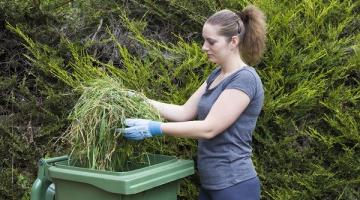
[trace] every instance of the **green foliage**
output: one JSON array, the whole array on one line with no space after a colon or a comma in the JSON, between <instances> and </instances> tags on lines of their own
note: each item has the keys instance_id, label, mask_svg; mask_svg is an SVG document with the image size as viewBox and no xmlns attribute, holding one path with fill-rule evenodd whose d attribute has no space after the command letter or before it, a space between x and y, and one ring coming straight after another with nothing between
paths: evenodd
<instances>
[{"instance_id":1,"label":"green foliage","mask_svg":"<svg viewBox=\"0 0 360 200\"><path fill-rule=\"evenodd\" d=\"M140 94L129 97L127 93L131 92L125 88L118 78L98 78L84 85L82 89L83 92L70 114L70 118L72 122L69 128L63 137L70 142L71 146L70 159L76 162L76 166L80 166L99 170L122 171L128 171L126 168L127 162L134 161L136 156L146 153L146 145L139 143L134 143L128 142L121 137L121 133L116 131L116 129L125 128L124 122L125 118L143 118L161 121L160 114L146 102L146 97L140 95ZM153 139L159 140L157 137Z\"/></svg>"},{"instance_id":2,"label":"green foliage","mask_svg":"<svg viewBox=\"0 0 360 200\"><path fill-rule=\"evenodd\" d=\"M18 24L25 28L30 32L34 30L28 27L34 26L38 28L44 23L41 17L44 16L36 10L31 1L22 1L0 1L0 82L0 159L0 199L29 199L30 189L36 175L37 167L37 162L40 157L59 155L63 155L65 146L61 144L57 146L53 145L54 140L63 132L66 127L68 122L66 118L72 105L75 95L66 88L60 81L56 81L53 77L46 76L39 70L30 66L28 62L24 60L23 54L25 50L18 37L5 28L6 21ZM40 35L47 31L42 30L37 32ZM50 35L55 36L51 34L44 36L44 39Z\"/></svg>"},{"instance_id":3,"label":"green foliage","mask_svg":"<svg viewBox=\"0 0 360 200\"><path fill-rule=\"evenodd\" d=\"M351 1L340 2L336 1L300 1L283 5L267 2L261 2L261 7L266 8L269 30L269 48L263 63L259 66L266 90L266 101L255 136L256 140L255 150L258 169L262 175L266 198L275 199L355 199L359 198L358 176L359 170L359 150L358 143L360 138L359 131L359 73L360 69L356 47L359 43L359 31L347 31L352 29L352 24L360 20L359 15L354 12L359 9L359 4Z\"/></svg>"},{"instance_id":4,"label":"green foliage","mask_svg":"<svg viewBox=\"0 0 360 200\"><path fill-rule=\"evenodd\" d=\"M117 40L111 32L105 41L115 43L122 62L118 68L110 63L104 63L86 53L86 49L74 43L67 41L63 43L71 54L71 58L65 62L57 53L56 50L46 45L33 41L18 28L10 26L8 27L23 38L26 43L26 47L32 54L26 56L32 63L47 74L52 75L65 83L74 89L81 85L85 85L94 79L108 76L108 75L117 77L123 82L125 86L146 93L148 97L159 99L162 93L161 99L168 102L183 103L186 98L202 83L210 71L212 66L206 60L205 55L201 52L201 48L195 43L187 43L180 39L177 44L168 44L145 38L141 33L138 26L139 22L130 20L124 14L123 21L133 34L132 40L142 45L147 53L141 58L131 54L128 49ZM148 140L144 146L148 152L161 153L169 155L176 155L180 157L192 158L196 147L193 141L185 139L164 137L163 141L159 140ZM194 186L191 185L183 187L188 188L194 188ZM183 151L178 151L180 147Z\"/></svg>"},{"instance_id":5,"label":"green foliage","mask_svg":"<svg viewBox=\"0 0 360 200\"><path fill-rule=\"evenodd\" d=\"M142 0L128 1L85 1L62 4L67 1L33 1L40 2L37 6L29 1L0 2L1 13L15 28L11 28L21 37L27 48L27 61L11 60L12 48L20 49L19 41L1 32L10 39L1 44L0 56L11 63L1 75L1 110L2 114L0 128L0 144L3 149L10 149L10 156L6 150L1 150L1 173L14 179L1 184L0 197L19 200L35 176L35 163L38 158L70 150L63 143L54 148L51 143L68 124L66 117L80 91L72 92L68 91L96 77L111 76L120 78L126 87L143 92L149 97L171 103L184 103L191 94L205 79L212 68L201 51L201 27L204 20L216 10L227 8L237 11L249 3L257 4L266 14L268 25L268 48L262 63L256 66L265 86L266 100L254 136L254 161L262 183L262 199L360 199L360 163L359 132L360 64L359 1L347 0L316 1L312 0L279 2L271 0L253 1L206 1L175 0L167 1ZM147 151L192 158L197 150L195 141L164 136L160 141L146 141ZM196 175L183 182L179 199L196 199L198 180ZM33 21L25 22L24 15L11 14L19 11L29 15ZM22 71L21 65L28 62L35 67ZM35 151L28 150L35 147ZM28 163L30 167L24 168Z\"/></svg>"},{"instance_id":6,"label":"green foliage","mask_svg":"<svg viewBox=\"0 0 360 200\"><path fill-rule=\"evenodd\" d=\"M8 82L7 86L3 85L1 99L4 103L1 107L0 138L0 153L1 161L0 163L1 179L0 199L21 199L31 187L36 172L39 155L44 156L47 154L51 155L62 154L61 146L54 146L53 143L55 138L59 136L61 132L59 130L63 131L67 123L66 116L71 103L72 95L61 89L61 84L57 86L53 84L45 83L41 78L30 81L32 75L28 76L16 83L16 77L3 78L1 79ZM35 88L38 93L33 94L29 92ZM63 110L59 109L59 106L63 108Z\"/></svg>"}]
</instances>

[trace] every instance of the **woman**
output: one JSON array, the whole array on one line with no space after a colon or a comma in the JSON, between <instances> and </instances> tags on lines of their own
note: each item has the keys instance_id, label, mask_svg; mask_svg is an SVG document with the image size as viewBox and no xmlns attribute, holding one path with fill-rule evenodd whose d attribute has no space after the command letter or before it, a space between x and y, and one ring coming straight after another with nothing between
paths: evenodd
<instances>
[{"instance_id":1,"label":"woman","mask_svg":"<svg viewBox=\"0 0 360 200\"><path fill-rule=\"evenodd\" d=\"M262 55L265 47L266 31L265 18L262 12L254 6L248 6L242 11L237 13L227 10L220 11L208 18L203 27L202 33L204 40L202 50L207 53L208 58L211 62L216 63L218 67L210 74L208 78L187 101L184 105L175 105L149 100L149 103L159 110L160 114L166 119L173 122L165 123L143 119L126 119L125 124L129 127L123 130L125 137L132 140L139 140L157 135L165 134L173 136L198 138L198 167L201 183L200 200L237 200L242 199L247 200L260 199L260 182L258 178L251 159L252 149L252 133L254 129L263 104L264 96L263 87L260 79L254 68L247 65L258 62Z\"/></svg>"}]
</instances>

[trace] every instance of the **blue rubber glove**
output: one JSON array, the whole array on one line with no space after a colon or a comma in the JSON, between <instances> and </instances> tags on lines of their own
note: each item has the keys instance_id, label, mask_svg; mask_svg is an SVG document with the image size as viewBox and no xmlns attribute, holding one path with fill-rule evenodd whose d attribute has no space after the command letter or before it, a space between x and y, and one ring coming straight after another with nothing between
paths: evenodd
<instances>
[{"instance_id":1,"label":"blue rubber glove","mask_svg":"<svg viewBox=\"0 0 360 200\"><path fill-rule=\"evenodd\" d=\"M122 131L124 137L130 140L143 140L143 139L159 135L162 135L161 124L162 122L155 121L143 119L125 119L125 125L129 128L121 129L121 133Z\"/></svg>"}]
</instances>

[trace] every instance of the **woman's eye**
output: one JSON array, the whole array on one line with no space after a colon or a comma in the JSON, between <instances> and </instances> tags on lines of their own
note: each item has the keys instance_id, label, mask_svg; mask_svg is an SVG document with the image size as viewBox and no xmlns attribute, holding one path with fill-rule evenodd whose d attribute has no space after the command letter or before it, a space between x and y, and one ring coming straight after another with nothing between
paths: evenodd
<instances>
[{"instance_id":1,"label":"woman's eye","mask_svg":"<svg viewBox=\"0 0 360 200\"><path fill-rule=\"evenodd\" d=\"M213 45L217 42L216 41L209 39L204 39L204 42L206 42L210 45L212 46Z\"/></svg>"},{"instance_id":2,"label":"woman's eye","mask_svg":"<svg viewBox=\"0 0 360 200\"><path fill-rule=\"evenodd\" d=\"M208 41L209 44L212 45L216 42L213 41Z\"/></svg>"}]
</instances>

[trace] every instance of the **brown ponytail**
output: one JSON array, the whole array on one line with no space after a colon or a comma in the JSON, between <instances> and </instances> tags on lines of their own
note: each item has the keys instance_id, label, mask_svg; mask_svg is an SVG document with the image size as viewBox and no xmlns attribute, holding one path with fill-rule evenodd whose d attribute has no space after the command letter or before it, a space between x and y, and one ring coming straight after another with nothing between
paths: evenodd
<instances>
[{"instance_id":1,"label":"brown ponytail","mask_svg":"<svg viewBox=\"0 0 360 200\"><path fill-rule=\"evenodd\" d=\"M265 17L262 11L256 7L252 5L246 7L240 12L239 16L242 20L244 24L245 28L245 33L242 39L242 44L239 45L241 55L246 62L250 64L257 64L260 60L263 54L265 49L266 35L266 26Z\"/></svg>"},{"instance_id":2,"label":"brown ponytail","mask_svg":"<svg viewBox=\"0 0 360 200\"><path fill-rule=\"evenodd\" d=\"M209 23L215 25L220 25L221 29L220 28L219 34L229 38L229 39L233 36L237 36L240 38L239 49L241 56L245 62L252 65L257 64L260 60L263 54L265 49L266 35L266 26L265 17L262 11L253 5L249 5L242 10L239 14L229 10L222 10L217 12L207 19L206 23Z\"/></svg>"}]
</instances>

